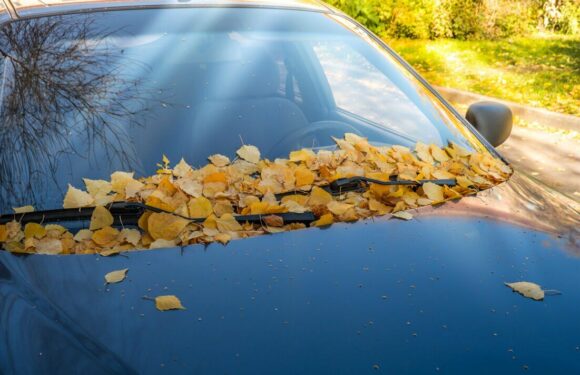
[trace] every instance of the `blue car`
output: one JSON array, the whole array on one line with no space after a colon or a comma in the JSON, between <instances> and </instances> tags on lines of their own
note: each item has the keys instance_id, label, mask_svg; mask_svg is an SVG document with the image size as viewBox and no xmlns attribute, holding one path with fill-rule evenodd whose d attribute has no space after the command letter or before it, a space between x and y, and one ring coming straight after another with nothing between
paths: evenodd
<instances>
[{"instance_id":1,"label":"blue car","mask_svg":"<svg viewBox=\"0 0 580 375\"><path fill-rule=\"evenodd\" d=\"M126 252L106 257L96 254L18 254L0 249L0 374L494 374L515 373L580 374L580 216L577 203L516 170L505 182L460 199L417 208L408 222L387 216L235 240L225 245L215 243ZM242 144L255 145L269 161L286 157L294 150L335 150L335 139L351 133L376 146L457 145L507 163L494 148L506 140L511 130L511 112L497 103L476 103L464 118L386 44L349 17L319 1L217 0L74 2L5 0L0 17L0 225L23 216L12 214L14 207L33 205L39 223L62 205L67 186L83 186L83 178L107 180L113 171L134 171L136 176L155 176L162 156L171 161L185 160L195 168L206 164L209 155L221 154L233 158ZM514 282L531 282L546 290L544 298L526 298L505 285ZM158 311L152 299L160 295L178 295L184 311ZM62 210L73 230L88 227L88 217ZM113 270L129 269L122 283L106 284L103 276Z\"/></svg>"}]
</instances>

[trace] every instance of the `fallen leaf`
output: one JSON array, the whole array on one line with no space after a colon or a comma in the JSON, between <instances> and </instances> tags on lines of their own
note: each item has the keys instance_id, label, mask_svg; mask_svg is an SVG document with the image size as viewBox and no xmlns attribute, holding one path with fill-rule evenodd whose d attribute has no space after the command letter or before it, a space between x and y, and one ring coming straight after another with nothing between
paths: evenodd
<instances>
[{"instance_id":1,"label":"fallen leaf","mask_svg":"<svg viewBox=\"0 0 580 375\"><path fill-rule=\"evenodd\" d=\"M277 215L269 215L262 218L263 222L268 226L275 227L283 227L284 225L284 221L282 217Z\"/></svg>"},{"instance_id":2,"label":"fallen leaf","mask_svg":"<svg viewBox=\"0 0 580 375\"><path fill-rule=\"evenodd\" d=\"M94 204L94 199L91 195L86 192L79 189L74 188L70 183L68 186L68 190L64 198L63 204L63 208L77 208L86 207L90 206Z\"/></svg>"},{"instance_id":3,"label":"fallen leaf","mask_svg":"<svg viewBox=\"0 0 580 375\"><path fill-rule=\"evenodd\" d=\"M544 299L545 294L541 287L537 284L530 282L516 282L512 283L505 283L506 286L510 287L513 291L518 293L525 297L538 301L540 301Z\"/></svg>"},{"instance_id":4,"label":"fallen leaf","mask_svg":"<svg viewBox=\"0 0 580 375\"><path fill-rule=\"evenodd\" d=\"M93 211L91 218L89 229L92 231L95 231L103 228L112 225L114 221L114 219L112 215L108 209L102 206L97 206Z\"/></svg>"},{"instance_id":5,"label":"fallen leaf","mask_svg":"<svg viewBox=\"0 0 580 375\"><path fill-rule=\"evenodd\" d=\"M92 236L92 240L97 244L104 247L112 245L116 241L119 234L118 230L109 226L108 226L94 232Z\"/></svg>"},{"instance_id":6,"label":"fallen leaf","mask_svg":"<svg viewBox=\"0 0 580 375\"><path fill-rule=\"evenodd\" d=\"M166 213L152 213L148 220L148 232L154 240L163 239L170 241L176 239L181 232L189 223L189 221L180 217Z\"/></svg>"},{"instance_id":7,"label":"fallen leaf","mask_svg":"<svg viewBox=\"0 0 580 375\"><path fill-rule=\"evenodd\" d=\"M14 207L13 209L14 213L19 214L34 212L34 207L30 205L26 206L20 207Z\"/></svg>"},{"instance_id":8,"label":"fallen leaf","mask_svg":"<svg viewBox=\"0 0 580 375\"><path fill-rule=\"evenodd\" d=\"M128 267L124 269L118 270L110 272L105 275L105 279L106 283L118 283L124 280L128 271Z\"/></svg>"},{"instance_id":9,"label":"fallen leaf","mask_svg":"<svg viewBox=\"0 0 580 375\"><path fill-rule=\"evenodd\" d=\"M36 223L27 223L25 226L24 232L25 238L34 238L32 237L39 239L43 238L46 234L47 232L45 228L41 225Z\"/></svg>"},{"instance_id":10,"label":"fallen leaf","mask_svg":"<svg viewBox=\"0 0 580 375\"><path fill-rule=\"evenodd\" d=\"M194 218L206 218L213 213L212 203L205 197L198 197L190 200L188 204L189 217Z\"/></svg>"},{"instance_id":11,"label":"fallen leaf","mask_svg":"<svg viewBox=\"0 0 580 375\"><path fill-rule=\"evenodd\" d=\"M208 159L212 164L218 167L222 167L226 166L230 163L230 159L226 156L220 154L211 155ZM259 157L258 155L258 159L259 161Z\"/></svg>"},{"instance_id":12,"label":"fallen leaf","mask_svg":"<svg viewBox=\"0 0 580 375\"><path fill-rule=\"evenodd\" d=\"M185 310L185 307L183 307L179 298L174 295L164 295L155 297L156 308L161 311L174 310Z\"/></svg>"},{"instance_id":13,"label":"fallen leaf","mask_svg":"<svg viewBox=\"0 0 580 375\"><path fill-rule=\"evenodd\" d=\"M430 182L429 182L422 185L423 190L429 199L433 201L434 202L440 202L444 200L443 187Z\"/></svg>"},{"instance_id":14,"label":"fallen leaf","mask_svg":"<svg viewBox=\"0 0 580 375\"><path fill-rule=\"evenodd\" d=\"M330 225L334 223L334 219L332 214L323 214L318 220L313 222L312 225L317 227L321 227Z\"/></svg>"},{"instance_id":15,"label":"fallen leaf","mask_svg":"<svg viewBox=\"0 0 580 375\"><path fill-rule=\"evenodd\" d=\"M254 146L250 145L245 145L238 149L237 151L237 155L241 158L251 163L256 164L260 161L260 152L258 148Z\"/></svg>"},{"instance_id":16,"label":"fallen leaf","mask_svg":"<svg viewBox=\"0 0 580 375\"><path fill-rule=\"evenodd\" d=\"M404 211L400 211L393 213L392 216L400 219L407 220L407 221L413 219L413 215L408 212Z\"/></svg>"},{"instance_id":17,"label":"fallen leaf","mask_svg":"<svg viewBox=\"0 0 580 375\"><path fill-rule=\"evenodd\" d=\"M36 253L41 254L50 254L52 255L61 253L63 249L62 242L58 239L45 237L38 242L36 246Z\"/></svg>"}]
</instances>

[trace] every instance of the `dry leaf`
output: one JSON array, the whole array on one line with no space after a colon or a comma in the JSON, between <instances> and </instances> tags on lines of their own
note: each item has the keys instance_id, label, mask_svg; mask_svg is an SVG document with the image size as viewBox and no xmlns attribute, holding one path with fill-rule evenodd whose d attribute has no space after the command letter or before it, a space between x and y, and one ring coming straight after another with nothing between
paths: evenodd
<instances>
[{"instance_id":1,"label":"dry leaf","mask_svg":"<svg viewBox=\"0 0 580 375\"><path fill-rule=\"evenodd\" d=\"M112 215L108 209L102 206L97 206L93 211L91 218L89 229L92 231L95 231L103 228L112 225L114 221L114 219Z\"/></svg>"},{"instance_id":2,"label":"dry leaf","mask_svg":"<svg viewBox=\"0 0 580 375\"><path fill-rule=\"evenodd\" d=\"M258 148L254 146L250 145L245 145L238 149L237 151L237 155L241 158L251 163L256 164L260 161L260 152Z\"/></svg>"},{"instance_id":3,"label":"dry leaf","mask_svg":"<svg viewBox=\"0 0 580 375\"><path fill-rule=\"evenodd\" d=\"M15 214L20 214L34 212L34 207L30 205L26 206L20 207L14 207L13 210Z\"/></svg>"},{"instance_id":4,"label":"dry leaf","mask_svg":"<svg viewBox=\"0 0 580 375\"><path fill-rule=\"evenodd\" d=\"M199 198L194 198L189 201L188 206L189 213L189 217L194 218L206 218L212 214L213 210L211 202L207 198L203 197L197 197Z\"/></svg>"},{"instance_id":5,"label":"dry leaf","mask_svg":"<svg viewBox=\"0 0 580 375\"><path fill-rule=\"evenodd\" d=\"M75 188L69 184L68 186L68 190L65 196L63 203L63 208L77 208L86 207L90 206L94 204L94 198L88 193L81 190Z\"/></svg>"},{"instance_id":6,"label":"dry leaf","mask_svg":"<svg viewBox=\"0 0 580 375\"><path fill-rule=\"evenodd\" d=\"M544 299L545 294L541 287L537 284L530 282L516 282L512 283L505 283L506 286L510 287L513 291L518 293L525 297L538 301L540 301Z\"/></svg>"},{"instance_id":7,"label":"dry leaf","mask_svg":"<svg viewBox=\"0 0 580 375\"><path fill-rule=\"evenodd\" d=\"M127 267L124 269L118 270L110 272L105 275L105 279L106 283L118 283L124 280L128 271Z\"/></svg>"},{"instance_id":8,"label":"dry leaf","mask_svg":"<svg viewBox=\"0 0 580 375\"><path fill-rule=\"evenodd\" d=\"M180 301L179 298L174 295L164 295L155 297L156 308L161 311L174 310L185 310Z\"/></svg>"},{"instance_id":9,"label":"dry leaf","mask_svg":"<svg viewBox=\"0 0 580 375\"><path fill-rule=\"evenodd\" d=\"M220 154L211 155L208 159L212 164L218 167L222 167L226 166L230 163L230 159L226 156ZM259 157L258 155L258 159L259 161Z\"/></svg>"},{"instance_id":10,"label":"dry leaf","mask_svg":"<svg viewBox=\"0 0 580 375\"><path fill-rule=\"evenodd\" d=\"M427 198L428 198L434 202L440 202L444 200L443 187L430 182L429 182L422 185L423 190L427 196Z\"/></svg>"},{"instance_id":11,"label":"dry leaf","mask_svg":"<svg viewBox=\"0 0 580 375\"><path fill-rule=\"evenodd\" d=\"M404 211L400 211L393 213L392 216L400 219L407 220L411 220L413 217L413 215L408 212Z\"/></svg>"},{"instance_id":12,"label":"dry leaf","mask_svg":"<svg viewBox=\"0 0 580 375\"><path fill-rule=\"evenodd\" d=\"M148 232L153 239L175 240L184 228L189 224L188 220L166 213L152 213L148 220Z\"/></svg>"}]
</instances>

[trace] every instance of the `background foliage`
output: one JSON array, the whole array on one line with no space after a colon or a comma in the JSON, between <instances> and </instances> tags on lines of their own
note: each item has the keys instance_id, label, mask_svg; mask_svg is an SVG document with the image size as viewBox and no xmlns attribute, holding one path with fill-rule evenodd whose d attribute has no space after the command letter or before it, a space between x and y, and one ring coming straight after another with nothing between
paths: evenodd
<instances>
[{"instance_id":1,"label":"background foliage","mask_svg":"<svg viewBox=\"0 0 580 375\"><path fill-rule=\"evenodd\" d=\"M579 35L580 31L580 0L327 0L328 3L339 8L355 18L375 33L384 37L395 38L428 39L445 38L468 39L493 39L524 35L540 31Z\"/></svg>"}]
</instances>

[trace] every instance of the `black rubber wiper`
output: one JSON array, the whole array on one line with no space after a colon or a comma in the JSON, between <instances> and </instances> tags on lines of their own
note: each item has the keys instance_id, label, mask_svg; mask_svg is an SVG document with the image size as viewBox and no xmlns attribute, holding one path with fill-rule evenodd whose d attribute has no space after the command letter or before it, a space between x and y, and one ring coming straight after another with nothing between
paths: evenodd
<instances>
[{"instance_id":1,"label":"black rubber wiper","mask_svg":"<svg viewBox=\"0 0 580 375\"><path fill-rule=\"evenodd\" d=\"M373 183L385 186L421 186L426 183L431 183L442 186L444 185L451 186L456 186L456 179L450 179L418 180L379 180L362 176L353 176L355 177L344 178L340 178L327 185L321 186L319 187L333 195L340 195L349 192L365 192L368 188L369 184ZM298 191L283 192L285 193L276 194L276 198L280 200L285 196L298 194L301 195L308 195L308 192Z\"/></svg>"},{"instance_id":2,"label":"black rubber wiper","mask_svg":"<svg viewBox=\"0 0 580 375\"><path fill-rule=\"evenodd\" d=\"M420 180L381 180L360 176L355 176L348 178L339 178L323 188L334 195L339 195L346 192L359 191L363 191L367 189L369 184L372 183L385 186L421 186L426 183L431 183L442 186L444 185L451 186L456 186L456 179L450 179Z\"/></svg>"},{"instance_id":3,"label":"black rubber wiper","mask_svg":"<svg viewBox=\"0 0 580 375\"><path fill-rule=\"evenodd\" d=\"M14 220L18 221L23 225L30 222L39 223L55 223L74 222L90 220L95 207L87 207L85 208L61 209L15 214L8 214L0 215L0 224L4 224ZM114 219L114 225L122 225L133 226L137 225L140 217L147 211L159 213L166 213L186 219L194 223L201 223L205 221L205 218L191 218L141 203L133 202L116 202L106 206L111 213ZM281 217L285 223L311 223L317 219L312 212L306 212L304 213L280 213L275 215ZM235 220L241 223L246 222L260 224L268 214L262 215L234 215Z\"/></svg>"}]
</instances>

